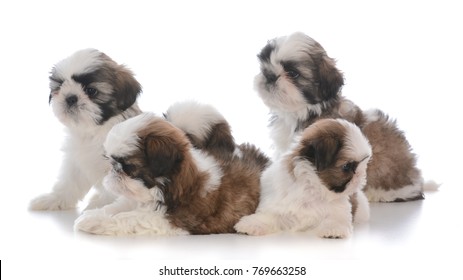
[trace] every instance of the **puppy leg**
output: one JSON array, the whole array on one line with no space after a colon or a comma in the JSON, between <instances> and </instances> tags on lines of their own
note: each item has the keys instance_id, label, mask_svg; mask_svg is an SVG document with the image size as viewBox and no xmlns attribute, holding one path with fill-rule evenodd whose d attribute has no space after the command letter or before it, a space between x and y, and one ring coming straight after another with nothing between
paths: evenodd
<instances>
[{"instance_id":1,"label":"puppy leg","mask_svg":"<svg viewBox=\"0 0 463 280\"><path fill-rule=\"evenodd\" d=\"M96 209L87 211L75 221L74 229L94 234L105 235L185 235L189 233L182 229L172 226L163 213L152 211L145 209L137 209L126 212L121 212L112 216L105 214L102 209Z\"/></svg>"},{"instance_id":2,"label":"puppy leg","mask_svg":"<svg viewBox=\"0 0 463 280\"><path fill-rule=\"evenodd\" d=\"M92 185L85 175L81 173L79 168L69 159L64 162L61 170L61 174L51 193L41 195L31 201L29 207L30 210L64 210L74 208L76 207L78 201L83 199L83 198L88 192Z\"/></svg>"},{"instance_id":3,"label":"puppy leg","mask_svg":"<svg viewBox=\"0 0 463 280\"><path fill-rule=\"evenodd\" d=\"M242 217L239 221L234 227L237 232L246 234L251 235L265 235L273 233L279 231L279 216L275 214L271 213L258 212L254 214L247 216Z\"/></svg>"},{"instance_id":4,"label":"puppy leg","mask_svg":"<svg viewBox=\"0 0 463 280\"><path fill-rule=\"evenodd\" d=\"M356 194L356 203L357 203L355 212L353 214L353 221L356 223L361 223L366 222L369 220L370 216L370 208L368 199L363 191L358 191Z\"/></svg>"},{"instance_id":5,"label":"puppy leg","mask_svg":"<svg viewBox=\"0 0 463 280\"><path fill-rule=\"evenodd\" d=\"M348 237L352 234L353 230L352 219L351 207L350 202L346 199L341 199L330 202L327 208L329 212L325 219L321 221L320 225L316 229L318 236L325 238L344 238Z\"/></svg>"},{"instance_id":6,"label":"puppy leg","mask_svg":"<svg viewBox=\"0 0 463 280\"><path fill-rule=\"evenodd\" d=\"M105 189L101 183L100 183L95 186L96 190L97 188L97 193L94 194L90 199L88 204L85 209L85 210L94 209L100 208L106 205L108 205L115 201L117 197L111 192Z\"/></svg>"},{"instance_id":7,"label":"puppy leg","mask_svg":"<svg viewBox=\"0 0 463 280\"><path fill-rule=\"evenodd\" d=\"M111 216L115 215L119 213L131 211L136 209L138 204L136 201L127 198L122 196L120 196L112 203L105 206L101 208L102 212L107 216ZM99 213L97 212L101 209L91 209L93 210L87 210L84 212L89 212L93 211L95 213Z\"/></svg>"}]
</instances>

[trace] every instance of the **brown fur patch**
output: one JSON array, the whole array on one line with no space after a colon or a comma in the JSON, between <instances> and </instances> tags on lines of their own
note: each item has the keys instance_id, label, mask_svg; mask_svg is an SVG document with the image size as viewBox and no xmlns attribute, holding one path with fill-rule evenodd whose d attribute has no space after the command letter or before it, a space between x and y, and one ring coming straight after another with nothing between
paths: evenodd
<instances>
[{"instance_id":1,"label":"brown fur patch","mask_svg":"<svg viewBox=\"0 0 463 280\"><path fill-rule=\"evenodd\" d=\"M296 150L296 155L307 159L315 166L317 173L322 181L331 191L339 193L344 191L348 182L350 182L353 177L355 170L345 170L345 166L351 163L355 164L354 159L348 157L343 149L346 135L346 128L335 120L325 119L317 122L303 132L300 148Z\"/></svg>"},{"instance_id":2,"label":"brown fur patch","mask_svg":"<svg viewBox=\"0 0 463 280\"><path fill-rule=\"evenodd\" d=\"M311 115L306 119L298 123L297 129L304 129L308 127L317 121L323 119L332 119L341 118L360 126L364 124L365 120L363 113L360 108L350 101L341 96L337 96L332 99L328 101L324 104L323 110L320 115Z\"/></svg>"},{"instance_id":3,"label":"brown fur patch","mask_svg":"<svg viewBox=\"0 0 463 280\"><path fill-rule=\"evenodd\" d=\"M136 100L142 89L140 84L135 78L133 72L124 65L120 65L113 61L110 57L103 53L100 56L104 62L105 60L105 65L101 67L105 70L100 72L106 75L110 74L102 80L107 80L114 88L114 93L117 97L116 99L117 103L116 106L120 111L124 111L135 103Z\"/></svg>"},{"instance_id":4,"label":"brown fur patch","mask_svg":"<svg viewBox=\"0 0 463 280\"><path fill-rule=\"evenodd\" d=\"M233 227L241 217L254 213L259 201L260 191L260 174L268 163L268 159L252 145L244 145L240 146L242 157L235 156L225 160L217 159L223 174L219 188L209 192L204 192L205 185L210 175L198 169L190 151L192 146L184 133L166 121L157 120L138 133L140 138L140 150L135 154L125 160L135 165L137 170L132 176L140 176L148 187L153 187L156 182L156 177L164 177L169 180L163 185L156 184L162 190L167 210L167 218L174 225L194 234L227 233L235 232Z\"/></svg>"},{"instance_id":5,"label":"brown fur patch","mask_svg":"<svg viewBox=\"0 0 463 280\"><path fill-rule=\"evenodd\" d=\"M318 85L318 93L322 100L328 100L334 98L344 84L344 79L342 73L336 68L334 59L329 58L323 51L323 53L316 63L318 67L318 72L316 72L318 75L317 80L319 81ZM321 50L323 48L320 46Z\"/></svg>"},{"instance_id":6,"label":"brown fur patch","mask_svg":"<svg viewBox=\"0 0 463 280\"><path fill-rule=\"evenodd\" d=\"M234 141L234 137L232 136L231 129L228 123L224 121L225 122L220 122L213 125L205 138L206 139L200 139L194 135L188 133L187 135L194 147L202 150L207 152L215 157L223 159L229 159L233 154L236 145Z\"/></svg>"},{"instance_id":7,"label":"brown fur patch","mask_svg":"<svg viewBox=\"0 0 463 280\"><path fill-rule=\"evenodd\" d=\"M307 119L298 121L297 129L302 130L308 127L320 119L331 118L343 118L359 126L369 141L372 147L372 158L368 165L367 176L367 185L365 189L397 190L409 185L420 185L422 180L421 172L416 166L416 156L412 153L411 148L403 132L398 129L396 123L388 121L388 116L378 110L380 116L378 121L368 122L364 112L355 104L342 96L340 90L343 84L339 79L343 79L341 72L337 69L334 60L328 57L322 46L318 43L303 51L310 54L315 59L304 67L311 69L315 78L311 87L319 86L320 91L312 96L304 96L309 100L319 100L321 95L330 97L324 99L323 103L319 103L322 109L320 114L312 113ZM420 194L416 197L404 198L397 198L397 201L422 199L424 195ZM300 91L307 95L301 86ZM339 90L332 94L335 89Z\"/></svg>"},{"instance_id":8,"label":"brown fur patch","mask_svg":"<svg viewBox=\"0 0 463 280\"><path fill-rule=\"evenodd\" d=\"M403 186L414 184L421 179L421 172L416 166L416 156L411 152L411 148L402 131L397 128L395 121L391 122L388 116L378 110L378 120L368 123L362 127L362 131L369 140L372 147L372 158L369 163L367 175L367 188L380 188L386 190L399 189Z\"/></svg>"}]
</instances>

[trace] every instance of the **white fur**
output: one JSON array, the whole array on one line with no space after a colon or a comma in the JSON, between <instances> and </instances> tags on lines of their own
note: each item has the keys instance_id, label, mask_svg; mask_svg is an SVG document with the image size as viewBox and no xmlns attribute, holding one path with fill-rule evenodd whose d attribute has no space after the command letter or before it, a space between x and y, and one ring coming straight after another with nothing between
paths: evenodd
<instances>
[{"instance_id":1,"label":"white fur","mask_svg":"<svg viewBox=\"0 0 463 280\"><path fill-rule=\"evenodd\" d=\"M95 49L88 48L90 49L84 49L76 52L71 56L63 60L56 64L55 69L58 73L64 77L70 77L75 74L89 73L97 69L101 66L103 62L100 58L101 52Z\"/></svg>"},{"instance_id":2,"label":"white fur","mask_svg":"<svg viewBox=\"0 0 463 280\"><path fill-rule=\"evenodd\" d=\"M276 52L272 53L271 59L272 65L281 62L282 60L293 61L299 61L301 57L307 56L306 49L311 49L318 43L308 36L301 32L296 32L288 36L284 36L277 38L277 48Z\"/></svg>"},{"instance_id":3,"label":"white fur","mask_svg":"<svg viewBox=\"0 0 463 280\"><path fill-rule=\"evenodd\" d=\"M212 106L205 104L198 103L194 101L185 101L183 102L178 102L168 108L166 115L166 119L180 129L189 134L195 135L197 137L202 141L208 134L213 125L225 121L224 117Z\"/></svg>"},{"instance_id":4,"label":"white fur","mask_svg":"<svg viewBox=\"0 0 463 280\"><path fill-rule=\"evenodd\" d=\"M399 189L386 190L378 188L370 188L364 191L369 201L380 202L388 202L393 201L399 197L410 197L419 196L422 192L422 184L417 185L417 184L410 185L404 186Z\"/></svg>"},{"instance_id":5,"label":"white fur","mask_svg":"<svg viewBox=\"0 0 463 280\"><path fill-rule=\"evenodd\" d=\"M359 191L356 193L357 203L358 203L356 211L354 214L353 221L356 223L364 223L370 220L370 210L369 201L367 197L364 192L365 191Z\"/></svg>"},{"instance_id":6,"label":"white fur","mask_svg":"<svg viewBox=\"0 0 463 280\"><path fill-rule=\"evenodd\" d=\"M121 205L121 209L117 209L118 205L114 205L116 203L106 206L112 208L112 214L108 214L105 208L85 211L75 222L74 229L90 233L102 235L128 235L132 234L147 235L185 235L189 234L185 230L172 226L165 216L165 210L156 210L157 205L155 203L139 204L133 209L127 212L125 205Z\"/></svg>"},{"instance_id":7,"label":"white fur","mask_svg":"<svg viewBox=\"0 0 463 280\"><path fill-rule=\"evenodd\" d=\"M141 181L130 178L123 173L111 172L105 178L104 183L107 189L121 196L114 203L107 205L101 209L85 211L83 215L76 220L75 225L75 229L95 234L108 235L127 235L131 234L142 235L181 235L188 234L188 232L171 225L165 215L166 208L163 206L164 198L162 192L157 186L150 189L146 188ZM198 150L192 148L190 151L194 161L200 172L205 172L210 175L204 186L203 195L205 196L219 187L223 173L217 163L213 158ZM161 178L158 184L165 184L164 180ZM122 147L126 144L123 142L119 143ZM122 150L126 150L126 148L121 147Z\"/></svg>"},{"instance_id":8,"label":"white fur","mask_svg":"<svg viewBox=\"0 0 463 280\"><path fill-rule=\"evenodd\" d=\"M107 176L105 180L105 186L120 195L116 201L100 209L88 210L83 213L74 223L74 229L94 234L105 235L129 235L133 234L144 235L184 235L189 233L182 229L172 226L165 215L166 208L161 205L164 201L163 194L157 186L150 189L146 188L140 181L132 179L125 175L112 173ZM162 180L158 183L163 184Z\"/></svg>"},{"instance_id":9,"label":"white fur","mask_svg":"<svg viewBox=\"0 0 463 280\"><path fill-rule=\"evenodd\" d=\"M144 127L150 122L154 119L158 118L152 113L143 113L139 115L134 117L127 120L122 123L115 125L108 134L104 146L106 153L112 155L122 157L131 154L135 150L139 148L137 146L139 139L136 132L137 132Z\"/></svg>"},{"instance_id":10,"label":"white fur","mask_svg":"<svg viewBox=\"0 0 463 280\"><path fill-rule=\"evenodd\" d=\"M200 172L206 172L209 176L205 184L203 189L202 196L205 197L209 193L216 190L220 187L221 180L223 175L223 173L216 160L212 157L196 149L191 149L192 156L194 161Z\"/></svg>"},{"instance_id":11,"label":"white fur","mask_svg":"<svg viewBox=\"0 0 463 280\"><path fill-rule=\"evenodd\" d=\"M307 111L305 107L306 101L300 93L299 89L292 84L286 77L280 76L277 81L276 86L281 90L273 90L270 92L258 90L259 95L263 101L269 108L278 110L284 112L295 112L300 111L304 112ZM265 79L262 73L259 73L255 78L254 82L255 84L255 88L258 89L263 88L265 83ZM283 72L282 68L277 70Z\"/></svg>"},{"instance_id":12,"label":"white fur","mask_svg":"<svg viewBox=\"0 0 463 280\"><path fill-rule=\"evenodd\" d=\"M103 62L100 57L101 53L93 49L88 49L77 52L54 66L55 77L64 80L61 86L55 81L51 80L50 88L59 88L59 94L55 94L51 100L51 105L56 116L66 127L67 138L63 147L64 157L60 172L59 177L51 192L40 196L32 200L29 206L30 210L62 210L76 207L78 201L83 199L93 185L98 192L90 201L87 207L89 209L104 205L114 200L114 195L104 190L102 183L103 178L110 169L110 165L103 157L104 153L103 144L109 131L114 125L139 112L138 106L136 103L122 114L112 117L101 125L96 124L101 118L101 111L98 106L89 99L81 85L72 79L73 75L91 72L101 66ZM78 102L74 113L69 113L69 108L65 104L66 98L71 95L78 95ZM112 85L104 84L107 89Z\"/></svg>"},{"instance_id":13,"label":"white fur","mask_svg":"<svg viewBox=\"0 0 463 280\"><path fill-rule=\"evenodd\" d=\"M304 231L310 229L315 230L320 237L343 238L350 236L353 230L352 221L363 222L369 220L369 203L361 189L366 185L366 173L367 163L371 154L371 148L366 139L357 127L343 120L337 120L348 129L346 139L346 149L350 150L354 159L359 160L364 159L358 166L354 176L343 193L333 193L321 181L314 166L308 160L293 157L292 153L288 152L263 172L261 179L261 192L260 203L255 214L244 217L235 225L235 229L239 232L251 235L261 235L284 231ZM357 192L358 207L354 217L352 217L349 196ZM293 164L294 168L290 171L288 162ZM315 126L309 129L316 129L316 123ZM293 148L298 144L294 143ZM300 137L296 138L300 141Z\"/></svg>"},{"instance_id":14,"label":"white fur","mask_svg":"<svg viewBox=\"0 0 463 280\"><path fill-rule=\"evenodd\" d=\"M40 196L31 201L30 206L30 210L62 210L74 208L79 200L83 199L93 185L99 193L91 200L87 208L94 208L108 203L115 199L113 195L105 191L102 182L105 175L110 169L110 165L108 161L103 158L104 153L103 144L107 134L114 124L118 123L124 120L123 116L118 116L111 119L103 125L98 127L88 127L86 131L82 128L80 131L71 130L67 130L69 136L63 148L64 156L63 161L58 179L51 192Z\"/></svg>"},{"instance_id":15,"label":"white fur","mask_svg":"<svg viewBox=\"0 0 463 280\"><path fill-rule=\"evenodd\" d=\"M106 188L107 189L117 195L121 195L128 198L141 202L145 203L153 200L153 196L150 192L150 190L145 187L142 181L125 176L118 173L113 170L112 169L104 179L103 183Z\"/></svg>"},{"instance_id":16,"label":"white fur","mask_svg":"<svg viewBox=\"0 0 463 280\"><path fill-rule=\"evenodd\" d=\"M360 128L344 119L336 119L338 123L342 124L347 130L346 141L346 149L350 152L350 156L359 161L368 156L368 157L372 154L371 147L367 139L363 134L360 129Z\"/></svg>"},{"instance_id":17,"label":"white fur","mask_svg":"<svg viewBox=\"0 0 463 280\"><path fill-rule=\"evenodd\" d=\"M236 231L252 235L263 235L283 231L304 231L310 229L315 229L320 237L348 237L352 232L350 205L348 199L344 196L338 198L332 194L323 186L315 172L313 166L306 161L300 161L295 167L296 173L292 174L286 168L286 164L279 161L270 166L263 174L261 180L262 190L260 203L255 214L243 217L235 226Z\"/></svg>"}]
</instances>

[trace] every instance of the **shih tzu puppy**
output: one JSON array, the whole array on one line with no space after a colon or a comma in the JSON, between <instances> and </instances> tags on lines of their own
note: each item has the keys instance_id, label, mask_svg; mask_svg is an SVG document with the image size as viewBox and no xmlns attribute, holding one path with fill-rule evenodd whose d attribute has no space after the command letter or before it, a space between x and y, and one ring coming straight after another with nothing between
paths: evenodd
<instances>
[{"instance_id":1,"label":"shih tzu puppy","mask_svg":"<svg viewBox=\"0 0 463 280\"><path fill-rule=\"evenodd\" d=\"M56 117L66 126L68 137L63 148L65 153L59 177L51 192L40 196L31 201L30 210L62 210L76 207L77 202L82 199L93 185L99 192L89 202L88 208L98 207L111 202L114 197L102 188L102 180L111 167L108 161L104 159L104 153L103 144L110 129L116 124L141 113L136 100L141 91L141 87L131 71L123 65L118 64L105 54L95 49L83 49L56 64L51 71L49 101Z\"/></svg>"},{"instance_id":2,"label":"shih tzu puppy","mask_svg":"<svg viewBox=\"0 0 463 280\"><path fill-rule=\"evenodd\" d=\"M109 134L104 146L112 168L104 180L104 186L120 197L113 203L100 209L87 210L75 222L75 229L95 234L110 235L145 234L161 234L165 235L229 233L235 232L233 227L241 217L254 213L258 203L260 191L260 175L268 163L268 158L251 145L235 145L229 127L221 115L211 108L204 107L199 111L194 109L197 105L191 103L192 107L177 105L169 110L165 116L169 121L149 113L142 114L115 126ZM222 155L218 155L220 146L225 147ZM178 119L184 112L190 112L182 118ZM178 128L175 123L187 131Z\"/></svg>"},{"instance_id":3,"label":"shih tzu puppy","mask_svg":"<svg viewBox=\"0 0 463 280\"><path fill-rule=\"evenodd\" d=\"M371 156L371 148L368 141L357 126L345 120L339 119L324 119L316 122L304 130L292 148L264 171L261 180L262 187L260 201L256 213L242 218L235 226L236 231L252 235L261 235L284 231L297 231L314 230L320 237L331 238L345 238L352 234L353 222L363 222L369 219L369 203L362 190L366 182L367 164Z\"/></svg>"},{"instance_id":4,"label":"shih tzu puppy","mask_svg":"<svg viewBox=\"0 0 463 280\"><path fill-rule=\"evenodd\" d=\"M379 110L363 111L352 102L343 97L340 90L344 83L343 75L336 67L334 60L328 56L322 46L312 38L302 33L295 33L289 36L273 39L264 47L258 55L261 71L255 78L255 87L264 103L270 108L272 116L270 127L277 157L289 149L290 145L301 131L319 119L328 118L342 118L354 123L361 128L372 147L372 158L368 166L367 181L365 192L370 201L383 202L406 201L424 199L423 190L424 182L420 171L416 165L416 156L411 151L411 147L404 135L398 128L395 121Z\"/></svg>"}]
</instances>

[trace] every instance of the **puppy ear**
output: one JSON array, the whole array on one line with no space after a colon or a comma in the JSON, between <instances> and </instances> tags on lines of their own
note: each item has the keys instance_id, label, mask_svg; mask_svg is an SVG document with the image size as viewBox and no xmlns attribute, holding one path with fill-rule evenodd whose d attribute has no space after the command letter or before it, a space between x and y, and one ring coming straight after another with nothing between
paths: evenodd
<instances>
[{"instance_id":1,"label":"puppy ear","mask_svg":"<svg viewBox=\"0 0 463 280\"><path fill-rule=\"evenodd\" d=\"M316 167L317 171L322 171L327 168L331 166L335 161L336 157L338 153L341 148L341 142L337 139L333 137L324 137L311 140L308 140L303 143L303 148L300 155L306 158Z\"/></svg>"},{"instance_id":2,"label":"puppy ear","mask_svg":"<svg viewBox=\"0 0 463 280\"><path fill-rule=\"evenodd\" d=\"M162 137L149 135L145 139L144 144L146 160L150 170L153 178L160 177L170 177L175 173L179 172L181 163L184 158L182 151L179 147L172 142L172 140L166 137Z\"/></svg>"},{"instance_id":3,"label":"puppy ear","mask_svg":"<svg viewBox=\"0 0 463 280\"><path fill-rule=\"evenodd\" d=\"M116 74L115 88L119 97L117 100L117 107L122 111L127 109L134 104L136 100L142 89L140 84L134 77L132 72L123 66L122 65L120 71Z\"/></svg>"},{"instance_id":4,"label":"puppy ear","mask_svg":"<svg viewBox=\"0 0 463 280\"><path fill-rule=\"evenodd\" d=\"M323 54L320 61L318 71L319 79L319 86L318 91L323 100L328 100L335 97L338 93L340 89L344 84L344 79L342 73L336 68L334 60Z\"/></svg>"}]
</instances>

